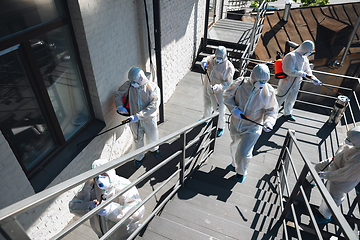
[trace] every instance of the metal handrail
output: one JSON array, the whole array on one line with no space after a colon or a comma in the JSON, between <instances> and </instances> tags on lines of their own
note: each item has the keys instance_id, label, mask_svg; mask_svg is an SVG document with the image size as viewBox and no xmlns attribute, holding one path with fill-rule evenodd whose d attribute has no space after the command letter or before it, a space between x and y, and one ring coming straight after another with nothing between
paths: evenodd
<instances>
[{"instance_id":1,"label":"metal handrail","mask_svg":"<svg viewBox=\"0 0 360 240\"><path fill-rule=\"evenodd\" d=\"M277 173L279 184L280 201L282 212L280 220L283 222L283 227L285 230L287 226L284 220L288 215L290 210L291 210L295 220L296 218L295 208L293 204L300 191L305 202L306 208L310 216L311 221L313 225L318 239L323 239L319 227L315 220L313 211L312 210L307 197L304 191L304 187L306 184L305 178L308 172L311 173L323 199L325 201L337 222L345 237L349 239L358 239L358 238L335 203L333 199L308 159L304 155L300 148L295 135L295 131L291 130L288 130L277 164L275 169ZM297 173L291 154L294 145L304 164L300 175ZM287 178L289 164L291 164L292 171L295 177L296 182L290 194L289 181ZM284 198L283 189L286 186L288 193L288 199L284 208L282 202ZM296 231L298 235L298 239L301 239L301 234L299 230L299 225L295 222ZM285 186L282 182L281 179L285 180Z\"/></svg>"},{"instance_id":2,"label":"metal handrail","mask_svg":"<svg viewBox=\"0 0 360 240\"><path fill-rule=\"evenodd\" d=\"M185 157L186 150L197 143L199 147L195 155L200 152L201 156L205 151L209 151L198 161L202 164L213 151L215 146L215 139L219 114L217 111L209 117L192 124L154 142L98 167L90 170L31 196L0 210L0 234L6 234L5 239L30 239L30 238L17 220L18 216L40 205L45 203L66 192L92 179L109 170L117 168L128 162L133 161L134 157L162 144L171 140L180 138L181 142L180 149L147 172L116 194L107 200L102 202L100 206L90 211L52 238L53 239L60 239L89 219L119 196L149 177L163 166L178 156L182 156L179 161L181 166L158 188L142 201L142 203L130 212L117 224L110 229L101 239L109 237L126 220L138 209L142 206L174 177L179 174L178 180L173 189L166 199L170 199L183 184L186 179L193 173L194 169L187 168L194 158L194 154L191 155L189 161L185 162L186 156ZM186 145L186 134L194 128L204 124L208 127L212 124L210 129L205 128L201 136L194 139ZM150 215L144 222L148 222L159 210L166 202L163 201ZM132 239L146 224L142 224L128 239ZM203 140L210 139L206 141Z\"/></svg>"}]
</instances>

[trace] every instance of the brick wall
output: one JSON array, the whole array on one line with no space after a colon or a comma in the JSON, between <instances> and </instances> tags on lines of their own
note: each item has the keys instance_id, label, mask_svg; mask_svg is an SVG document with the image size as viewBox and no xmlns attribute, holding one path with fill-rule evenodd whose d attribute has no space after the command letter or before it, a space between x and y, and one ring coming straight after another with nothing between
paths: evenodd
<instances>
[{"instance_id":1,"label":"brick wall","mask_svg":"<svg viewBox=\"0 0 360 240\"><path fill-rule=\"evenodd\" d=\"M135 65L156 75L156 62L154 50L154 35L152 1L146 0L149 17L151 44L151 58L154 66L151 66L148 51L147 34L144 5L142 0L96 0L92 1L84 0L73 1L68 0L73 25L82 63L90 93L92 105L97 118L106 122L105 130L117 125L123 118L116 114L113 99L113 93L127 78L127 71ZM175 89L177 84L189 70L197 53L204 30L205 0L187 0L179 1L161 0L162 65L164 102L168 101ZM105 158L110 160L120 157L130 147L132 135L128 127L124 127L115 130L101 136L87 146L49 186L53 186L91 168L91 163L98 158ZM78 188L67 192L48 204L38 207L23 215L19 219L31 237L38 239L48 239L66 226L73 216L68 210L68 203ZM4 182L0 187L5 192L10 195L9 201L0 203L0 208L32 195L34 192L5 139L0 135L0 150L2 150L0 177ZM220 11L220 6L216 9ZM156 82L156 78L151 79Z\"/></svg>"}]
</instances>

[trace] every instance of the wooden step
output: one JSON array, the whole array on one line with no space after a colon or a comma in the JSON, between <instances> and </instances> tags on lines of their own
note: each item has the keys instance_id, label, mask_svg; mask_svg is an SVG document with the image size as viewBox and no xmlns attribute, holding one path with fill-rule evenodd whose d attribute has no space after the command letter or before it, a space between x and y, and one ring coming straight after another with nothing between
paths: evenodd
<instances>
[{"instance_id":1,"label":"wooden step","mask_svg":"<svg viewBox=\"0 0 360 240\"><path fill-rule=\"evenodd\" d=\"M182 240L195 239L200 240L219 239L191 228L173 221L164 218L160 216L155 216L150 223L144 232L143 237L138 239L171 239ZM150 234L155 237L160 236L159 238L150 238L146 235Z\"/></svg>"},{"instance_id":2,"label":"wooden step","mask_svg":"<svg viewBox=\"0 0 360 240\"><path fill-rule=\"evenodd\" d=\"M207 212L219 217L230 220L248 228L250 228L261 232L265 232L270 229L276 224L277 218L270 217L253 211L250 209L234 204L216 200L195 192L186 188L182 188L174 198L172 204L178 204L185 207L187 203L202 211Z\"/></svg>"}]
</instances>

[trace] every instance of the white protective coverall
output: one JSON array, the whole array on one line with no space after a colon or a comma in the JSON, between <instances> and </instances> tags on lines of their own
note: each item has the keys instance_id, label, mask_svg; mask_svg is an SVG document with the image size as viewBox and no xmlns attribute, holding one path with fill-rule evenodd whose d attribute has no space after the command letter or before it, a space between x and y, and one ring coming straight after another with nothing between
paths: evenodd
<instances>
[{"instance_id":1,"label":"white protective coverall","mask_svg":"<svg viewBox=\"0 0 360 240\"><path fill-rule=\"evenodd\" d=\"M277 117L278 106L273 88L270 84L266 83L262 89L256 89L253 84L257 81L268 81L270 77L268 66L261 64L255 66L249 78L238 78L235 82L230 85L224 93L224 102L231 113L236 108L241 110L249 119L261 124L266 124L273 127L276 121ZM244 119L237 119L232 114L230 122L230 133L232 140L230 147L232 158L232 164L235 168L236 174L246 175L248 166L252 156L252 152L255 144L262 132L262 127Z\"/></svg>"},{"instance_id":2,"label":"white protective coverall","mask_svg":"<svg viewBox=\"0 0 360 240\"><path fill-rule=\"evenodd\" d=\"M136 122L130 122L130 128L132 132L136 149L140 148L144 146L144 133L146 136L146 143L148 144L158 140L157 115L160 103L160 91L158 86L154 83L148 80L144 72L139 68L135 67L130 70L128 75L129 81L127 81L115 92L114 97L115 104L117 109L123 105L122 101L123 97L129 95L129 101L130 115L136 115L139 120ZM135 157L136 161L141 161L144 157L145 154L141 154ZM132 87L131 82L135 82L139 84L139 87ZM155 152L159 147L157 146L149 151Z\"/></svg>"},{"instance_id":3,"label":"white protective coverall","mask_svg":"<svg viewBox=\"0 0 360 240\"><path fill-rule=\"evenodd\" d=\"M302 74L305 73L310 76L312 76L312 71L310 67L309 60L305 54L311 52L314 48L314 44L310 41L306 40L297 49L285 55L282 62L282 66L283 72L287 74L287 77L279 80L276 96L278 102L279 108L284 102L284 115L292 115L293 107L295 103L297 96L299 90L301 85L302 79Z\"/></svg>"},{"instance_id":4,"label":"white protective coverall","mask_svg":"<svg viewBox=\"0 0 360 240\"><path fill-rule=\"evenodd\" d=\"M322 173L318 174L327 180L327 188L338 207L344 201L346 193L350 192L359 183L360 179L360 127L358 126L351 129L347 132L347 138L352 144L347 144L345 143L340 146L335 155L332 163L325 169L323 168L333 160L330 158L315 165L315 170ZM330 219L332 214L324 200L323 199L319 209L320 213L324 216L324 218Z\"/></svg>"},{"instance_id":5,"label":"white protective coverall","mask_svg":"<svg viewBox=\"0 0 360 240\"><path fill-rule=\"evenodd\" d=\"M233 64L228 60L226 48L220 45L216 50L215 55L211 55L207 57L203 58L202 63L206 62L207 66L207 73L204 82L203 95L204 107L203 118L209 117L214 109L214 112L217 107L217 103L214 94L215 93L219 105L218 109L219 113L219 117L218 128L223 130L225 126L225 107L223 97L223 93L233 81L233 78L235 71ZM216 57L220 57L224 60L220 63L216 63ZM215 85L219 88L213 91L211 87ZM211 83L209 82L208 75L210 78Z\"/></svg>"},{"instance_id":6,"label":"white protective coverall","mask_svg":"<svg viewBox=\"0 0 360 240\"><path fill-rule=\"evenodd\" d=\"M114 169L105 172L109 175L111 186L106 189L101 189L93 179L85 183L73 199L69 203L70 212L80 217L90 211L94 200L100 201L102 194L107 199L119 192L124 188L131 183L128 179L118 176ZM138 206L142 201L135 186L115 200L106 207L107 213L104 217L97 214L90 218L90 223L92 228L99 238L118 222L122 219L124 215L134 207ZM143 206L135 212L109 239L122 239L127 236L139 226L140 224L139 220L143 217L145 208ZM99 159L93 162L92 168L95 168L108 162L104 159Z\"/></svg>"}]
</instances>

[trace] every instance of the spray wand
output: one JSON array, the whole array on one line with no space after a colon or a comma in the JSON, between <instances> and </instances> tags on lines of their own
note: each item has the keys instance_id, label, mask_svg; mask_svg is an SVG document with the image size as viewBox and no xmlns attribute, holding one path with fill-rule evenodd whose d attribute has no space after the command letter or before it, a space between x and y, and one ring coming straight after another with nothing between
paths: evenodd
<instances>
[{"instance_id":1,"label":"spray wand","mask_svg":"<svg viewBox=\"0 0 360 240\"><path fill-rule=\"evenodd\" d=\"M205 71L209 80L210 85L212 85L210 78L210 77L207 70L208 69L206 66ZM218 99L217 98L215 93L213 89L212 90L212 91L217 103L217 107L219 107Z\"/></svg>"},{"instance_id":2,"label":"spray wand","mask_svg":"<svg viewBox=\"0 0 360 240\"><path fill-rule=\"evenodd\" d=\"M116 128L126 124L130 122L131 120L130 116L129 118L126 119L121 121L122 122L118 125L103 132L96 135L81 142L76 145L77 146L78 146L83 143L96 137L106 133Z\"/></svg>"}]
</instances>

